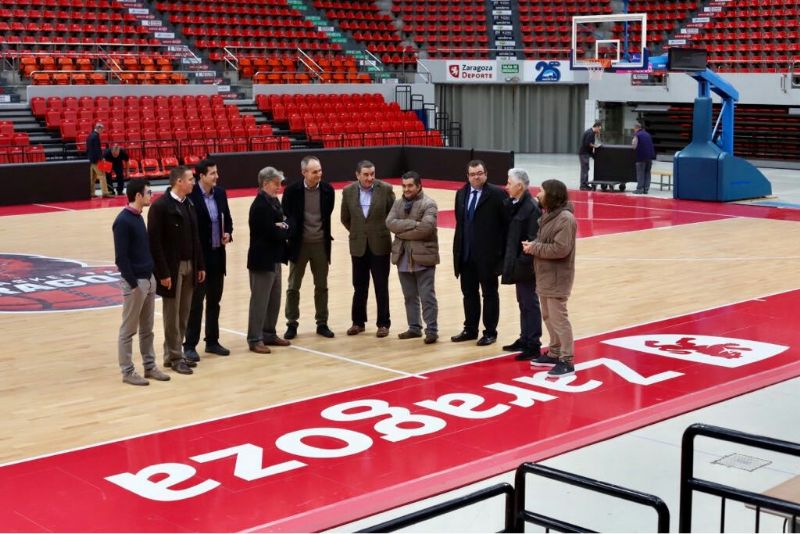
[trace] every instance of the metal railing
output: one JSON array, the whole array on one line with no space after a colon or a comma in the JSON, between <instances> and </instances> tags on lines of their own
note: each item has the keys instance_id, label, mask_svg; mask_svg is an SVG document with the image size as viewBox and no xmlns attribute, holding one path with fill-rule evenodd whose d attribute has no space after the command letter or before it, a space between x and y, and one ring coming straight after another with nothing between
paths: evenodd
<instances>
[{"instance_id":1,"label":"metal railing","mask_svg":"<svg viewBox=\"0 0 800 534\"><path fill-rule=\"evenodd\" d=\"M514 524L513 508L514 500L514 489L510 484L500 483L436 505L360 530L355 532L375 532L380 533L391 532L417 524L492 498L503 495L505 496L505 521L504 528L498 532L512 532Z\"/></svg>"},{"instance_id":2,"label":"metal railing","mask_svg":"<svg viewBox=\"0 0 800 534\"><path fill-rule=\"evenodd\" d=\"M613 497L653 508L657 515L657 532L669 532L670 515L667 505L658 497L552 468L532 463L524 463L517 468L515 476L515 502L514 513L515 521L513 532L523 532L526 521L549 529L554 529L564 532L585 532L590 530L580 526L530 511L525 509L526 486L526 474L533 474Z\"/></svg>"},{"instance_id":3,"label":"metal railing","mask_svg":"<svg viewBox=\"0 0 800 534\"><path fill-rule=\"evenodd\" d=\"M796 532L797 524L800 513L800 504L744 490L704 479L696 478L694 474L694 440L700 436L766 450L800 458L800 444L704 424L693 424L685 430L682 441L680 487L679 532L690 532L692 523L693 493L698 492L721 497L720 524L720 532L725 532L725 509L727 500L738 501L755 509L754 533L760 531L761 512L766 510L790 518L791 532Z\"/></svg>"}]
</instances>

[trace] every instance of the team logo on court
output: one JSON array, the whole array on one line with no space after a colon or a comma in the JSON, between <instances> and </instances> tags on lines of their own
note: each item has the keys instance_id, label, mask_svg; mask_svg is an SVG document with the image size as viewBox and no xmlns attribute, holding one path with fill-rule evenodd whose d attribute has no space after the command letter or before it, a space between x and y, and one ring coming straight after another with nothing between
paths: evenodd
<instances>
[{"instance_id":1,"label":"team logo on court","mask_svg":"<svg viewBox=\"0 0 800 534\"><path fill-rule=\"evenodd\" d=\"M0 313L21 313L65 311L111 307L122 304L122 294L119 287L120 277L115 265L91 267L84 263L73 260L23 254L0 254Z\"/></svg>"},{"instance_id":2,"label":"team logo on court","mask_svg":"<svg viewBox=\"0 0 800 534\"><path fill-rule=\"evenodd\" d=\"M778 355L790 347L750 340L722 337L687 334L673 334L665 335L658 335L643 335L603 340L605 344L655 355L703 363L723 367L734 368L760 361Z\"/></svg>"}]
</instances>

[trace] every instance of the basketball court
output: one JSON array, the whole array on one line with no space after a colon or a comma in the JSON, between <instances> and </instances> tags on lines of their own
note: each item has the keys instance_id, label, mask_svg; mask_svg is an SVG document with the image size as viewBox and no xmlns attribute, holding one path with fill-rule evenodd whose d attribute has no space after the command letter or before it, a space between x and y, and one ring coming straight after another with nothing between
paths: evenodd
<instances>
[{"instance_id":1,"label":"basketball court","mask_svg":"<svg viewBox=\"0 0 800 534\"><path fill-rule=\"evenodd\" d=\"M0 323L7 336L0 401L6 415L0 453L0 493L5 503L0 519L5 530L108 531L149 529L154 531L319 530L339 525L511 470L521 462L544 460L685 413L799 376L796 322L799 211L774 207L708 203L600 192L570 192L579 222L576 284L569 305L576 337L576 377L555 380L499 349L518 335L518 312L512 286L501 286L500 342L487 348L449 342L463 322L459 284L452 274L453 200L458 183L424 181L424 188L438 202L442 263L436 272L441 341L433 346L395 337L406 325L397 275L390 275L393 321L390 338L376 339L374 325L358 336L346 336L352 294L346 232L333 212L334 244L330 279L332 340L314 335L310 278L302 287L300 329L293 345L264 356L248 352L245 337L249 292L246 273L247 213L254 190L229 191L235 228L221 313L222 343L233 351L229 358L205 354L192 376L174 375L172 381L138 389L122 384L115 359L120 309L110 225L123 203L116 199L5 210L0 237L3 270ZM156 317L157 353L164 334ZM555 169L548 177L570 176Z\"/></svg>"}]
</instances>

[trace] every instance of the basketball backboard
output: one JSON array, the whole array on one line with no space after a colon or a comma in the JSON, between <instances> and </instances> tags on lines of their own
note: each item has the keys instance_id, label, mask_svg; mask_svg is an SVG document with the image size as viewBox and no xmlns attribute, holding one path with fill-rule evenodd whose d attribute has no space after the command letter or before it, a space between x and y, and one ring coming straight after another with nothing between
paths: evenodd
<instances>
[{"instance_id":1,"label":"basketball backboard","mask_svg":"<svg viewBox=\"0 0 800 534\"><path fill-rule=\"evenodd\" d=\"M586 70L596 66L599 62L610 66L605 70L641 70L647 68L647 16L643 13L621 13L605 15L577 16L572 18L571 69L576 70Z\"/></svg>"}]
</instances>

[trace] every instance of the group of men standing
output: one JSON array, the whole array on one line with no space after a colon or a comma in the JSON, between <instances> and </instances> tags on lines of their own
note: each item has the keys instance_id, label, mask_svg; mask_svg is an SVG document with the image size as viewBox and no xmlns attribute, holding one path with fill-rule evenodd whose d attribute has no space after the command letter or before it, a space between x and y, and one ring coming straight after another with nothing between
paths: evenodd
<instances>
[{"instance_id":1,"label":"group of men standing","mask_svg":"<svg viewBox=\"0 0 800 534\"><path fill-rule=\"evenodd\" d=\"M115 261L123 280L123 319L119 334L118 355L124 382L134 385L148 385L148 378L165 381L171 378L156 366L152 332L155 294L163 297L164 347L163 365L180 374L192 374L200 358L195 349L199 339L204 301L206 308L205 339L207 352L225 356L231 352L220 345L218 320L225 272L225 246L232 241L232 221L225 191L215 186L219 177L216 164L210 160L203 160L196 168L198 183L191 169L181 165L171 170L169 177L169 190L150 205L152 191L147 180L130 180L127 190L128 206L118 215L112 227L115 247ZM138 375L132 362L132 339L137 330L144 367L144 376ZM149 206L147 227L143 220L142 209Z\"/></svg>"},{"instance_id":2,"label":"group of men standing","mask_svg":"<svg viewBox=\"0 0 800 534\"><path fill-rule=\"evenodd\" d=\"M141 211L150 204L151 190L147 180L131 180L126 191L129 203L113 224L116 262L123 279L123 321L119 337L119 362L125 383L147 386L148 379L167 380L171 378L156 367L152 331L155 293L163 297L164 343L164 366L180 374L192 374L200 359L197 349L205 303L205 352L225 357L231 352L219 343L219 315L226 271L226 246L232 242L233 223L225 190L216 185L220 175L214 161L205 160L196 165L197 183L191 170L181 165L170 172L169 190L151 205L146 228ZM328 279L332 241L331 218L335 201L334 187L323 181L320 159L307 155L301 162L302 179L287 186L280 201L278 197L285 179L282 172L269 166L258 173L258 192L247 215L251 240L247 255L250 289L247 341L250 352L269 354L272 346L289 346L298 333L300 290L307 266L313 276L316 334L330 339L335 336L328 325ZM376 337L388 337L390 328L389 283L390 264L396 265L404 299L408 328L397 336L401 339L424 338L425 345L438 341L438 306L435 290L435 271L440 261L437 227L438 207L434 199L424 194L420 175L411 170L402 176L402 197L396 198L392 186L376 178L375 164L366 160L357 163L354 182L343 189L340 221L348 231L352 271L351 336L366 332L369 279L373 282L377 306ZM475 340L480 347L497 342L499 316L499 283L515 284L520 312L520 337L503 349L518 351L517 360L535 360L540 357L542 321L531 254L522 245L536 240L540 208L529 192L529 177L523 169L510 169L505 190L489 183L485 163L476 159L467 164L467 182L455 195L454 273L460 280L465 318L462 331L450 338L454 343ZM282 264L289 266L285 308L286 330L282 338L276 330L281 304ZM136 374L131 358L132 339L138 328L145 376Z\"/></svg>"}]
</instances>

